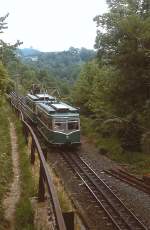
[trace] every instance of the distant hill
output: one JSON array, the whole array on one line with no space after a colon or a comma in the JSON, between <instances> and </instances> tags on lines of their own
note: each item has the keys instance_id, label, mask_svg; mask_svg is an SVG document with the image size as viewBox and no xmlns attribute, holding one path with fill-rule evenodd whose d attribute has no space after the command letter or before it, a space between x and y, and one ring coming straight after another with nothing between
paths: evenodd
<instances>
[{"instance_id":1,"label":"distant hill","mask_svg":"<svg viewBox=\"0 0 150 230\"><path fill-rule=\"evenodd\" d=\"M85 48L77 49L79 48L70 47L69 50L65 51L55 52L41 52L37 50L29 48L27 48L19 50L19 56L23 62L23 63L27 64L33 68L40 70L46 70L53 74L52 75L58 79L64 80L72 84L77 78L81 69L81 66L88 61L93 60L91 59L95 58L96 52L93 50L89 50Z\"/></svg>"},{"instance_id":2,"label":"distant hill","mask_svg":"<svg viewBox=\"0 0 150 230\"><path fill-rule=\"evenodd\" d=\"M40 51L32 48L22 48L24 49L19 49L19 54L24 57L33 56L35 56L41 53Z\"/></svg>"}]
</instances>

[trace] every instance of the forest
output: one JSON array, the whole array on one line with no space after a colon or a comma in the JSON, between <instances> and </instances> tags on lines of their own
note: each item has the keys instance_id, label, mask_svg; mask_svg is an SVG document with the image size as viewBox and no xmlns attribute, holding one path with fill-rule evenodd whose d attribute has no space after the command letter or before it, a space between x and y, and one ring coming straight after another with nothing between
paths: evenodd
<instances>
[{"instance_id":1,"label":"forest","mask_svg":"<svg viewBox=\"0 0 150 230\"><path fill-rule=\"evenodd\" d=\"M26 64L36 69L41 70L47 70L53 77L59 79L57 80L62 80L66 81L70 85L74 83L79 75L81 68L82 65L86 62L91 60L96 56L96 52L93 50L89 50L85 48L77 49L79 48L70 47L69 50L57 52L42 52L32 49L24 49L18 50L20 60L25 64Z\"/></svg>"},{"instance_id":2,"label":"forest","mask_svg":"<svg viewBox=\"0 0 150 230\"><path fill-rule=\"evenodd\" d=\"M76 84L73 94L73 97L77 105L81 108L81 112L85 115L83 124L85 123L86 132L91 132L96 140L97 143L100 147L100 151L104 153L110 151L118 152L122 153L127 152L131 153L130 155L134 152L150 152L150 142L149 135L150 123L149 119L150 111L150 28L150 2L146 0L140 0L133 1L123 0L119 1L115 0L108 0L107 2L109 10L106 14L95 16L94 20L97 26L97 32L95 42L95 48L97 51L97 57L90 62L86 63L81 71L80 77Z\"/></svg>"},{"instance_id":3,"label":"forest","mask_svg":"<svg viewBox=\"0 0 150 230\"><path fill-rule=\"evenodd\" d=\"M102 154L110 154L113 159L118 159L122 160L121 155L126 160L129 155L132 162L135 154L139 156L141 167L145 166L145 154L150 153L150 49L150 0L107 0L108 12L101 15L96 15L93 20L97 28L97 32L94 45L95 51L84 48L78 49L71 46L68 51L58 52L46 52L46 53L31 49L23 50L19 49L20 41L12 45L8 44L1 40L0 43L0 90L1 94L8 92L14 88L17 82L20 91L24 92L30 88L32 83L40 83L49 87L58 85L63 96L67 96L68 100L80 108L82 129L83 134L88 136L96 145ZM8 15L0 17L0 33L4 32L7 27L7 19Z\"/></svg>"}]
</instances>

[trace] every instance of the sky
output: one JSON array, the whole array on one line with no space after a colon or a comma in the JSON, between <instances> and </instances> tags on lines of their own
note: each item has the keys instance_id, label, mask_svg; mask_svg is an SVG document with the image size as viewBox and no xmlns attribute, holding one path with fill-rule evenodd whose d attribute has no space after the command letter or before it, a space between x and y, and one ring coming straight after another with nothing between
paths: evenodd
<instances>
[{"instance_id":1,"label":"sky","mask_svg":"<svg viewBox=\"0 0 150 230\"><path fill-rule=\"evenodd\" d=\"M4 35L0 34L1 38L6 42L13 43L18 40L23 42L22 48L26 47L27 48L31 47L38 50L43 51L62 51L67 49L72 46L76 48L84 47L89 49L93 49L95 39L96 35L96 24L92 19L97 15L102 14L107 11L107 6L104 0L0 0L0 17L5 15L6 13L10 14L6 21L8 22L8 29L4 31Z\"/></svg>"}]
</instances>

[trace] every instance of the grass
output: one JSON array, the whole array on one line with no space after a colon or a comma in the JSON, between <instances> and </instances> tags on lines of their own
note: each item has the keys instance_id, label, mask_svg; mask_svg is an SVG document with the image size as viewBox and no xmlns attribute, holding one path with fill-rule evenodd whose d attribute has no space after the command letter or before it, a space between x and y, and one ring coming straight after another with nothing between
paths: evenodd
<instances>
[{"instance_id":1,"label":"grass","mask_svg":"<svg viewBox=\"0 0 150 230\"><path fill-rule=\"evenodd\" d=\"M107 157L121 164L126 164L131 172L137 173L142 175L145 174L150 173L150 154L149 154L142 152L134 152L124 151L121 146L119 140L119 139L112 135L113 136L105 138L101 135L100 131L95 131L97 127L95 129L94 124L94 123L92 119L82 117L81 120L82 131L83 135L85 135L89 138L91 142L95 144L99 150L104 149Z\"/></svg>"},{"instance_id":2,"label":"grass","mask_svg":"<svg viewBox=\"0 0 150 230\"><path fill-rule=\"evenodd\" d=\"M16 117L12 112L10 107L2 96L0 99L0 230L5 230L9 228L9 224L6 220L4 216L4 210L2 204L3 199L5 194L9 191L9 187L12 179L13 178L11 150L10 129L9 123L9 119L16 121L15 123L18 140L19 159L21 176L20 175L21 183L21 196L16 208L16 223L15 230L35 230L33 222L34 218L34 213L31 204L30 199L35 193L34 185L33 180L31 173L31 167L29 161L27 152L27 148L24 137L22 132L22 128L21 123L17 121Z\"/></svg>"},{"instance_id":3,"label":"grass","mask_svg":"<svg viewBox=\"0 0 150 230\"><path fill-rule=\"evenodd\" d=\"M27 147L26 145L24 136L22 132L22 126L19 120L15 122L18 141L18 148L19 152L21 176L20 175L21 183L21 196L16 208L16 230L33 230L35 229L34 224L34 212L31 203L30 198L34 196L35 194L35 192L34 183L31 171L31 166L29 160L29 158L27 152Z\"/></svg>"},{"instance_id":4,"label":"grass","mask_svg":"<svg viewBox=\"0 0 150 230\"><path fill-rule=\"evenodd\" d=\"M150 155L147 154L142 152L134 152L124 151L121 147L119 142L117 138L113 137L109 138L105 138L99 137L98 141L97 139L97 144L98 148L103 148L108 150L106 154L107 156L118 163L128 165L129 170L132 172L137 173L142 175L148 173L150 173Z\"/></svg>"},{"instance_id":5,"label":"grass","mask_svg":"<svg viewBox=\"0 0 150 230\"><path fill-rule=\"evenodd\" d=\"M2 206L2 201L6 192L8 192L9 185L11 181L12 175L12 166L11 149L11 145L9 125L9 118L8 116L9 112L9 108L7 104L3 98L1 96L0 101L0 230L6 229L8 225L8 224L4 217L4 210Z\"/></svg>"},{"instance_id":6,"label":"grass","mask_svg":"<svg viewBox=\"0 0 150 230\"><path fill-rule=\"evenodd\" d=\"M73 208L72 207L71 201L70 200L61 181L59 177L56 173L57 172L53 172L53 180L56 190L57 188L57 193L61 209L64 212L68 212L72 211Z\"/></svg>"}]
</instances>

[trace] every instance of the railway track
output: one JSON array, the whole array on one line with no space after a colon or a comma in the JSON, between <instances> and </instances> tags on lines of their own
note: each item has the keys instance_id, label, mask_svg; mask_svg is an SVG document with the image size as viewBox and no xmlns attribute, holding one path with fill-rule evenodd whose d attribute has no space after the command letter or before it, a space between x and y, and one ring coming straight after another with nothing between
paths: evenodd
<instances>
[{"instance_id":1,"label":"railway track","mask_svg":"<svg viewBox=\"0 0 150 230\"><path fill-rule=\"evenodd\" d=\"M99 210L103 210L103 215L108 218L109 222L113 225L113 228L121 230L129 229L136 230L148 229L123 203L114 193L108 186L90 167L83 159L78 156L79 155L61 153L63 158L69 165L69 166L82 181L82 182L86 187L90 193L94 206L96 206L98 211Z\"/></svg>"},{"instance_id":2,"label":"railway track","mask_svg":"<svg viewBox=\"0 0 150 230\"><path fill-rule=\"evenodd\" d=\"M136 177L131 174L128 173L121 169L113 169L109 170L105 170L106 173L126 183L150 195L150 186L144 183L143 180Z\"/></svg>"},{"instance_id":3,"label":"railway track","mask_svg":"<svg viewBox=\"0 0 150 230\"><path fill-rule=\"evenodd\" d=\"M103 180L98 177L96 173L92 170L86 162L76 154L69 154L61 153L71 168L77 175L82 181L83 184L86 188L90 194L90 198L94 205L97 209L98 213L102 214L104 219L107 219L109 227L110 225L111 227L107 229L132 230L137 230L148 229L123 203L108 186Z\"/></svg>"}]
</instances>

